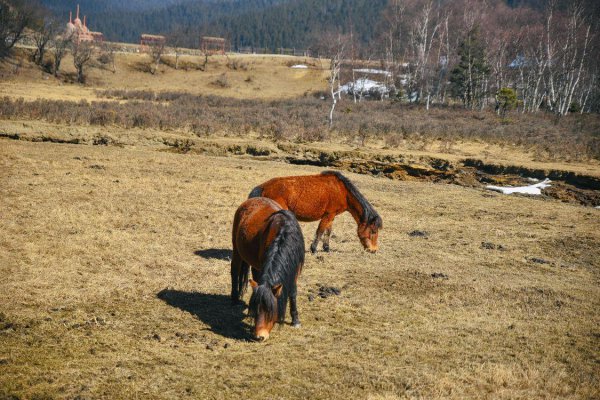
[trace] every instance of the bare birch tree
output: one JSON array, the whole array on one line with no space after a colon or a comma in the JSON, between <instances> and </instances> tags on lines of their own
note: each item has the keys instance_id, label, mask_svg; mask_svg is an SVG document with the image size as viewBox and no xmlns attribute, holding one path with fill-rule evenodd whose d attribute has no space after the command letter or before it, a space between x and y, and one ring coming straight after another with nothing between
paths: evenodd
<instances>
[{"instance_id":1,"label":"bare birch tree","mask_svg":"<svg viewBox=\"0 0 600 400\"><path fill-rule=\"evenodd\" d=\"M582 1L578 1L571 4L566 29L558 57L556 61L560 68L556 77L556 87L555 110L557 115L566 115L569 111L575 92L578 88L582 75L588 53L591 36L591 25L588 24L584 16L584 9Z\"/></svg>"},{"instance_id":2,"label":"bare birch tree","mask_svg":"<svg viewBox=\"0 0 600 400\"><path fill-rule=\"evenodd\" d=\"M439 7L434 8L434 1L429 1L423 6L414 23L410 38L411 47L414 61L413 78L415 85L416 96L415 101L419 102L426 98L426 109L429 109L429 104L431 99L432 81L432 72L439 63L439 58L436 60L431 60L431 53L434 42L437 38L439 33L440 25Z\"/></svg>"},{"instance_id":3,"label":"bare birch tree","mask_svg":"<svg viewBox=\"0 0 600 400\"><path fill-rule=\"evenodd\" d=\"M340 93L340 72L346 49L346 42L341 34L336 34L332 40L329 55L330 53L329 79L328 77L329 90L331 95L332 103L328 119L330 129L333 125L333 115Z\"/></svg>"}]
</instances>

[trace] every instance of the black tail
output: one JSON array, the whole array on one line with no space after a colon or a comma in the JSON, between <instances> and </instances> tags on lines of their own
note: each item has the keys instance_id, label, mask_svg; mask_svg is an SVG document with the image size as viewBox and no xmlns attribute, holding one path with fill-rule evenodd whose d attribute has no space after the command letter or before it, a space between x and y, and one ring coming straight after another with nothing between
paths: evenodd
<instances>
[{"instance_id":1,"label":"black tail","mask_svg":"<svg viewBox=\"0 0 600 400\"><path fill-rule=\"evenodd\" d=\"M231 267L232 286L231 287L231 301L235 304L241 300L247 288L249 281L249 266L245 261L240 261L238 269L233 261Z\"/></svg>"},{"instance_id":2,"label":"black tail","mask_svg":"<svg viewBox=\"0 0 600 400\"><path fill-rule=\"evenodd\" d=\"M238 279L238 287L239 299L243 298L244 295L248 286L249 280L249 266L246 262L242 261Z\"/></svg>"},{"instance_id":3,"label":"black tail","mask_svg":"<svg viewBox=\"0 0 600 400\"><path fill-rule=\"evenodd\" d=\"M251 191L248 197L249 198L261 197L262 196L263 188L259 186L257 186Z\"/></svg>"}]
</instances>

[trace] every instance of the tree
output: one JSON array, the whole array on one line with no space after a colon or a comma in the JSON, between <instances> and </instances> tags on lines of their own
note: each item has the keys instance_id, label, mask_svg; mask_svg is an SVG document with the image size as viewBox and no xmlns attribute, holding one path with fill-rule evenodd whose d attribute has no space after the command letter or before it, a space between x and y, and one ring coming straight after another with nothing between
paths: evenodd
<instances>
[{"instance_id":1,"label":"tree","mask_svg":"<svg viewBox=\"0 0 600 400\"><path fill-rule=\"evenodd\" d=\"M553 104L555 113L560 116L567 114L574 98L575 92L578 88L582 78L584 66L589 54L590 41L593 34L591 31L591 24L588 23L585 16L585 10L581 1L574 1L569 8L568 19L562 35L561 50L555 60L559 67L553 70L557 74L552 78L556 86L553 86Z\"/></svg>"},{"instance_id":2,"label":"tree","mask_svg":"<svg viewBox=\"0 0 600 400\"><path fill-rule=\"evenodd\" d=\"M34 30L32 37L36 47L36 50L33 55L33 60L37 65L42 65L47 46L49 43L59 31L59 24L53 17L45 16L34 26Z\"/></svg>"},{"instance_id":3,"label":"tree","mask_svg":"<svg viewBox=\"0 0 600 400\"><path fill-rule=\"evenodd\" d=\"M175 54L175 68L177 71L179 63L179 58L181 54L182 49L186 40L189 35L180 27L178 27L168 35L167 40L168 45L172 48Z\"/></svg>"},{"instance_id":4,"label":"tree","mask_svg":"<svg viewBox=\"0 0 600 400\"><path fill-rule=\"evenodd\" d=\"M150 72L154 75L158 69L161 61L162 56L165 50L165 40L158 40L151 43L149 47L149 54L151 58Z\"/></svg>"},{"instance_id":5,"label":"tree","mask_svg":"<svg viewBox=\"0 0 600 400\"><path fill-rule=\"evenodd\" d=\"M340 93L340 73L341 67L346 51L347 40L339 33L328 33L323 36L322 49L330 58L328 83L332 101L332 103L328 118L330 129L333 124L333 115Z\"/></svg>"},{"instance_id":6,"label":"tree","mask_svg":"<svg viewBox=\"0 0 600 400\"><path fill-rule=\"evenodd\" d=\"M472 109L476 106L483 106L483 101L487 91L486 83L489 72L489 68L486 61L485 48L482 41L480 40L478 28L476 24L472 29L468 31L466 36L460 43L458 49L459 62L457 66L452 70L450 75L451 91L454 96L460 98L466 107Z\"/></svg>"},{"instance_id":7,"label":"tree","mask_svg":"<svg viewBox=\"0 0 600 400\"><path fill-rule=\"evenodd\" d=\"M439 10L434 10L433 1L430 1L425 4L415 20L410 36L411 49L413 53L414 65L414 71L411 82L414 81L416 96L415 101L419 102L426 96L426 108L429 109L430 100L432 88L432 72L434 68L430 57L432 48L440 29L441 24L439 14ZM433 61L434 65L439 64L439 56L438 59ZM412 89L410 97L412 101Z\"/></svg>"},{"instance_id":8,"label":"tree","mask_svg":"<svg viewBox=\"0 0 600 400\"><path fill-rule=\"evenodd\" d=\"M94 49L91 43L87 42L73 42L72 51L74 65L77 71L77 81L80 83L85 83L84 67L86 66L93 57Z\"/></svg>"},{"instance_id":9,"label":"tree","mask_svg":"<svg viewBox=\"0 0 600 400\"><path fill-rule=\"evenodd\" d=\"M496 110L499 115L505 116L507 112L515 108L517 104L517 97L516 93L513 89L509 88L501 88L496 96L497 105Z\"/></svg>"},{"instance_id":10,"label":"tree","mask_svg":"<svg viewBox=\"0 0 600 400\"><path fill-rule=\"evenodd\" d=\"M115 56L115 50L113 46L109 43L103 43L100 47L100 53L97 59L100 63L106 66L110 66L113 73L116 73Z\"/></svg>"},{"instance_id":11,"label":"tree","mask_svg":"<svg viewBox=\"0 0 600 400\"><path fill-rule=\"evenodd\" d=\"M33 9L31 5L17 3L11 2L11 5L5 0L0 0L0 58L6 57L10 51L21 38L26 27L31 23L33 16Z\"/></svg>"},{"instance_id":12,"label":"tree","mask_svg":"<svg viewBox=\"0 0 600 400\"><path fill-rule=\"evenodd\" d=\"M72 36L64 34L66 35L60 35L54 38L53 45L50 50L53 56L53 74L57 78L60 67L63 58L68 48L71 47L72 40Z\"/></svg>"}]
</instances>

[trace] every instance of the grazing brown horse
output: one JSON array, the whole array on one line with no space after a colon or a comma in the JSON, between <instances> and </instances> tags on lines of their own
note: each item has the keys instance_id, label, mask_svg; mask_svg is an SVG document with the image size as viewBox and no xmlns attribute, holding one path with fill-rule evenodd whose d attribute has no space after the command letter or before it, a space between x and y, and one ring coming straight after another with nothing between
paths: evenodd
<instances>
[{"instance_id":1,"label":"grazing brown horse","mask_svg":"<svg viewBox=\"0 0 600 400\"><path fill-rule=\"evenodd\" d=\"M237 210L235 214L232 234L233 250L231 265L232 288L231 295L232 301L237 302L241 299L249 281L253 290L249 305L249 313L255 317L254 337L259 341L266 340L276 321L282 323L284 322L287 300L290 299L290 311L294 328L300 326L296 302L297 288L297 279L303 265L305 252L303 235L295 216L290 211L282 209L277 203L270 199L259 197L246 200ZM251 267L254 280L248 278L249 266Z\"/></svg>"},{"instance_id":2,"label":"grazing brown horse","mask_svg":"<svg viewBox=\"0 0 600 400\"><path fill-rule=\"evenodd\" d=\"M315 254L319 240L323 237L323 251L329 251L329 243L334 217L348 210L358 224L357 233L362 244L367 251L374 252L378 249L378 233L382 226L382 219L372 206L349 180L338 171L325 171L318 175L282 177L272 179L254 188L250 193L249 198L261 196L275 200L282 208L291 210L300 221L308 222L320 220L314 240L311 245L311 252Z\"/></svg>"}]
</instances>

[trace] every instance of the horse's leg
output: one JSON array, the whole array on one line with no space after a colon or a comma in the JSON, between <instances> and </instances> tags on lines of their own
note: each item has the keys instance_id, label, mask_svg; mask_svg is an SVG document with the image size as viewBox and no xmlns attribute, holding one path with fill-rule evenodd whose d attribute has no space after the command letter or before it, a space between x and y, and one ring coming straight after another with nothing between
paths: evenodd
<instances>
[{"instance_id":1,"label":"horse's leg","mask_svg":"<svg viewBox=\"0 0 600 400\"><path fill-rule=\"evenodd\" d=\"M330 230L335 216L326 215L321 220L318 227L316 232L315 237L310 247L312 254L316 253L319 240L321 239L325 231ZM325 241L324 244L324 250L327 251L329 250L329 237L327 237L327 249L325 249Z\"/></svg>"},{"instance_id":2,"label":"horse's leg","mask_svg":"<svg viewBox=\"0 0 600 400\"><path fill-rule=\"evenodd\" d=\"M296 290L296 286L294 283L293 292L294 293L290 293L290 311L292 319L292 326L298 329L301 325L298 315L297 304L296 299L297 295Z\"/></svg>"},{"instance_id":3,"label":"horse's leg","mask_svg":"<svg viewBox=\"0 0 600 400\"><path fill-rule=\"evenodd\" d=\"M233 304L239 302L241 293L240 292L240 276L242 265L242 259L234 247L231 262L231 300Z\"/></svg>"},{"instance_id":4,"label":"horse's leg","mask_svg":"<svg viewBox=\"0 0 600 400\"><path fill-rule=\"evenodd\" d=\"M331 236L332 230L332 226L331 226L325 230L323 237L323 251L328 252L329 252L330 248L329 245L329 241Z\"/></svg>"}]
</instances>

